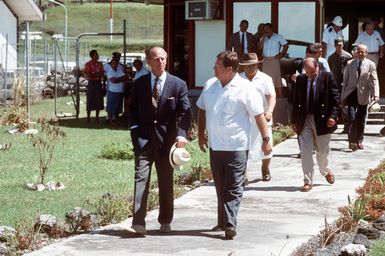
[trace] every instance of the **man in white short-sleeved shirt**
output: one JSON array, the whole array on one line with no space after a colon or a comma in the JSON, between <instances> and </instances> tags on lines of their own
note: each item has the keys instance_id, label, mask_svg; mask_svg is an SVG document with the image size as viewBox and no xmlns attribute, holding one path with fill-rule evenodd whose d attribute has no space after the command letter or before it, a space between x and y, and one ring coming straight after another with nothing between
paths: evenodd
<instances>
[{"instance_id":1,"label":"man in white short-sleeved shirt","mask_svg":"<svg viewBox=\"0 0 385 256\"><path fill-rule=\"evenodd\" d=\"M384 47L384 42L379 32L375 30L374 31L374 26L373 22L369 21L367 21L365 27L365 31L361 32L358 36L354 44L359 45L359 44L363 44L367 46L368 50L368 54L366 58L372 61L376 64L376 67L378 67L378 63L379 59L383 57Z\"/></svg>"},{"instance_id":2,"label":"man in white short-sleeved shirt","mask_svg":"<svg viewBox=\"0 0 385 256\"><path fill-rule=\"evenodd\" d=\"M236 234L237 218L243 193L243 184L247 161L248 152L250 145L250 135L251 123L250 119L253 117L262 135L263 139L262 149L265 154L270 154L272 149L269 139L266 120L263 114L264 110L261 96L248 80L242 78L237 74L238 66L238 58L235 52L227 51L219 53L214 67L215 73L215 77L208 80L196 104L199 108L198 115L199 122L198 127L199 144L200 148L204 153L209 146L210 156L210 164L217 195L218 207L218 223L212 230L224 230L226 239L232 239Z\"/></svg>"},{"instance_id":3,"label":"man in white short-sleeved shirt","mask_svg":"<svg viewBox=\"0 0 385 256\"><path fill-rule=\"evenodd\" d=\"M250 53L244 56L244 60L239 64L244 67L245 72L240 73L240 77L249 80L255 88L259 90L262 95L264 108L264 113L266 120L268 123L268 130L271 146L272 144L272 128L273 120L272 122L273 113L276 103L276 95L273 83L272 78L258 69L258 65L262 62L258 60L257 54L253 53ZM255 124L254 126L253 124L251 132L251 148L249 152L249 163L254 160L259 161L262 157L262 166L261 170L262 174L262 181L270 181L271 177L269 167L272 156L272 153L265 155L262 153L260 146L262 142L262 138L259 136L259 132Z\"/></svg>"},{"instance_id":4,"label":"man in white short-sleeved shirt","mask_svg":"<svg viewBox=\"0 0 385 256\"><path fill-rule=\"evenodd\" d=\"M334 45L334 40L337 38L342 38L343 40L342 30L343 22L341 17L340 16L336 16L332 21L332 25L326 28L323 33L322 39L323 53L323 57L327 60L330 55L334 53L335 50Z\"/></svg>"},{"instance_id":5,"label":"man in white short-sleeved shirt","mask_svg":"<svg viewBox=\"0 0 385 256\"><path fill-rule=\"evenodd\" d=\"M288 49L288 42L284 39L282 35L273 33L273 28L271 23L265 23L263 29L263 36L258 44L258 48L262 49L263 53L264 61L262 71L271 77L273 81L276 91L277 97L282 97L282 81L280 63L280 59L284 57Z\"/></svg>"}]
</instances>

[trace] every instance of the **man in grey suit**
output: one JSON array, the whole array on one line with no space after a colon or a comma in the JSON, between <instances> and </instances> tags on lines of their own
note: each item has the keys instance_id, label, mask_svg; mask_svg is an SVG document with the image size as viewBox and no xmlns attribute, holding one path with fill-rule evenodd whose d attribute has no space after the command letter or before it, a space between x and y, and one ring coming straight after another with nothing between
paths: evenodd
<instances>
[{"instance_id":1,"label":"man in grey suit","mask_svg":"<svg viewBox=\"0 0 385 256\"><path fill-rule=\"evenodd\" d=\"M131 97L131 101L129 111L129 121L131 132L131 136L135 157L135 175L134 208L132 226L130 231L140 235L144 235L146 231L145 226L145 220L150 181L151 168L154 162L158 179L159 197L159 213L158 220L161 225L160 232L167 233L171 231L170 223L173 217L173 169L169 162L168 154L173 144L176 143L176 147L184 147L187 143L187 133L190 122L190 109L187 86L184 81L166 72L167 54L163 48L159 47L153 47L148 50L148 62L151 68L151 72L138 78L134 83Z\"/></svg>"},{"instance_id":2,"label":"man in grey suit","mask_svg":"<svg viewBox=\"0 0 385 256\"><path fill-rule=\"evenodd\" d=\"M248 53L254 52L255 54L256 50L256 47L255 38L253 34L247 31L249 24L247 20L242 20L239 26L240 30L231 35L231 36L228 42L226 50L236 52L240 61L243 60L244 55Z\"/></svg>"},{"instance_id":3,"label":"man in grey suit","mask_svg":"<svg viewBox=\"0 0 385 256\"><path fill-rule=\"evenodd\" d=\"M349 148L353 151L364 148L362 143L364 136L364 131L366 122L367 110L367 106L370 100L377 102L379 101L379 85L375 63L366 58L368 51L367 45L362 44L357 45L357 52L354 60L349 61L344 73L342 90L341 95L341 100L343 104L348 106L348 113L349 129L348 134L349 144Z\"/></svg>"}]
</instances>

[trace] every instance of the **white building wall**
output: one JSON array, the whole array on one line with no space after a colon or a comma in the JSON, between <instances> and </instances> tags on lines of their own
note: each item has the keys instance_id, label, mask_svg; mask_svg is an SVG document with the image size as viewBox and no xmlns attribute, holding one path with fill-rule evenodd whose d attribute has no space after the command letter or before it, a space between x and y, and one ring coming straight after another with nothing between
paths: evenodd
<instances>
[{"instance_id":1,"label":"white building wall","mask_svg":"<svg viewBox=\"0 0 385 256\"><path fill-rule=\"evenodd\" d=\"M213 69L217 54L225 50L226 46L226 36L225 32L226 28L226 24L224 20L209 20L204 21L195 21L195 85L198 87L203 87L205 82L210 78L214 76L214 71Z\"/></svg>"},{"instance_id":2,"label":"white building wall","mask_svg":"<svg viewBox=\"0 0 385 256\"><path fill-rule=\"evenodd\" d=\"M3 69L5 69L6 63L6 58L7 60L7 69L12 70L16 69L17 65L17 20L16 18L4 3L3 1L0 1L0 60L0 64L2 64ZM8 59L6 56L7 42L6 38L8 34Z\"/></svg>"}]
</instances>

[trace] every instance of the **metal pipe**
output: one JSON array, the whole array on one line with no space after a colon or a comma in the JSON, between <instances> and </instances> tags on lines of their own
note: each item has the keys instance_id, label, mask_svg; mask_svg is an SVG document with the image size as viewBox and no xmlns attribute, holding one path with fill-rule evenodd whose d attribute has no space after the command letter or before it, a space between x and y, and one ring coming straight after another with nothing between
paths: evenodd
<instances>
[{"instance_id":1,"label":"metal pipe","mask_svg":"<svg viewBox=\"0 0 385 256\"><path fill-rule=\"evenodd\" d=\"M68 65L68 39L67 41L68 33L67 35L68 29L68 16L67 7L63 4L54 0L48 0L48 1L56 4L59 5L64 8L65 12L65 29L64 40L65 48L64 52L65 58L66 68Z\"/></svg>"}]
</instances>

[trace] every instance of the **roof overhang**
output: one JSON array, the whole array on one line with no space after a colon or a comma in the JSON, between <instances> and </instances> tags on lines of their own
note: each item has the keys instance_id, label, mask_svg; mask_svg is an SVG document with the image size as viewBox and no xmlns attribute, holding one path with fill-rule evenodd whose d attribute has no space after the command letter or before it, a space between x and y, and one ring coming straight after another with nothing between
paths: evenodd
<instances>
[{"instance_id":1,"label":"roof overhang","mask_svg":"<svg viewBox=\"0 0 385 256\"><path fill-rule=\"evenodd\" d=\"M3 0L5 3L20 21L39 21L43 19L43 14L39 8L33 0Z\"/></svg>"}]
</instances>

